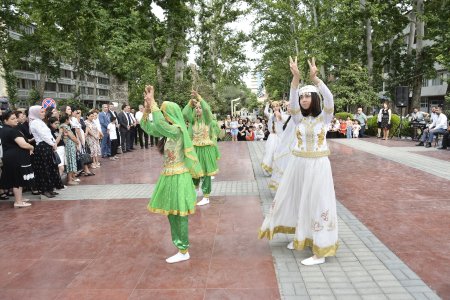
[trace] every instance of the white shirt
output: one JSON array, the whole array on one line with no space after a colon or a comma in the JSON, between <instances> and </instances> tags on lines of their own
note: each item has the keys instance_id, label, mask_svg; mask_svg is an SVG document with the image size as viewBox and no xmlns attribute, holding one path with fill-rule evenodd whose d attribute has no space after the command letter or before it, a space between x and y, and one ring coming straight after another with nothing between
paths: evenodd
<instances>
[{"instance_id":1,"label":"white shirt","mask_svg":"<svg viewBox=\"0 0 450 300\"><path fill-rule=\"evenodd\" d=\"M109 123L107 127L110 137L110 140L114 140L117 139L116 125L112 123Z\"/></svg>"},{"instance_id":2,"label":"white shirt","mask_svg":"<svg viewBox=\"0 0 450 300\"><path fill-rule=\"evenodd\" d=\"M433 121L432 125L429 127L434 130L435 129L447 129L447 118L445 114L441 113L436 120L437 121Z\"/></svg>"},{"instance_id":3,"label":"white shirt","mask_svg":"<svg viewBox=\"0 0 450 300\"><path fill-rule=\"evenodd\" d=\"M135 115L135 119L136 118L138 124L139 124L143 116L143 112L139 111L137 111Z\"/></svg>"},{"instance_id":4,"label":"white shirt","mask_svg":"<svg viewBox=\"0 0 450 300\"><path fill-rule=\"evenodd\" d=\"M42 120L38 119L34 120L30 123L30 133L33 135L37 145L43 142L47 143L48 145L52 146L55 144L55 140L53 137L49 128Z\"/></svg>"},{"instance_id":5,"label":"white shirt","mask_svg":"<svg viewBox=\"0 0 450 300\"><path fill-rule=\"evenodd\" d=\"M81 129L82 127L81 125L76 117L71 117L70 121L71 127L75 129L77 128Z\"/></svg>"},{"instance_id":6,"label":"white shirt","mask_svg":"<svg viewBox=\"0 0 450 300\"><path fill-rule=\"evenodd\" d=\"M97 118L92 121L95 123L95 124L98 130L101 130L101 127L100 122L98 116Z\"/></svg>"}]
</instances>

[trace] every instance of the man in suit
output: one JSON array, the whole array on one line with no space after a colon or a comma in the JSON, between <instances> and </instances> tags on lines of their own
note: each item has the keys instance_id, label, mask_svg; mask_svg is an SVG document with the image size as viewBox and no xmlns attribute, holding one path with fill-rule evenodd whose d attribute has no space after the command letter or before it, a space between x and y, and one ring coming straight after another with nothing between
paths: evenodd
<instances>
[{"instance_id":1,"label":"man in suit","mask_svg":"<svg viewBox=\"0 0 450 300\"><path fill-rule=\"evenodd\" d=\"M122 106L122 111L118 114L119 130L121 138L121 145L123 153L130 151L129 147L130 133L130 129L132 124L132 120L129 114L130 109L129 105L124 103Z\"/></svg>"},{"instance_id":2,"label":"man in suit","mask_svg":"<svg viewBox=\"0 0 450 300\"><path fill-rule=\"evenodd\" d=\"M111 144L109 135L107 129L108 125L110 122L110 114L109 109L107 104L103 104L102 107L102 112L99 113L99 120L103 136L101 144L101 154L103 158L105 158L111 156Z\"/></svg>"}]
</instances>

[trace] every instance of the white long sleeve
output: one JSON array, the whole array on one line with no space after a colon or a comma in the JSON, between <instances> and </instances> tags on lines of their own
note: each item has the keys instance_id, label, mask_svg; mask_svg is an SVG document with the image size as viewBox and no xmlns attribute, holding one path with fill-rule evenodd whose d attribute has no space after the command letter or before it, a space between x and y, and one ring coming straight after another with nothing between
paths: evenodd
<instances>
[{"instance_id":1,"label":"white long sleeve","mask_svg":"<svg viewBox=\"0 0 450 300\"><path fill-rule=\"evenodd\" d=\"M44 142L51 146L55 145L56 142L52 135L50 130L46 124L41 120L35 120L31 122L30 127L30 131L34 137L37 145L38 143Z\"/></svg>"}]
</instances>

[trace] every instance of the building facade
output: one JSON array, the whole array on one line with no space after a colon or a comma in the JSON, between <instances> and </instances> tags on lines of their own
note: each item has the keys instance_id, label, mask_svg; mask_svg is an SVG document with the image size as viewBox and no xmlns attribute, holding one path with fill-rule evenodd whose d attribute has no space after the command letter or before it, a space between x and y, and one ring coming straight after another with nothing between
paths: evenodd
<instances>
[{"instance_id":1,"label":"building facade","mask_svg":"<svg viewBox=\"0 0 450 300\"><path fill-rule=\"evenodd\" d=\"M98 71L92 71L87 75L81 75L77 81L77 75L73 67L69 64L62 63L59 77L55 80L51 79L46 80L45 85L44 98L52 98L58 100L74 98L77 93L76 89L78 88L78 99L86 106L92 108L99 108L104 103L109 103L111 100L110 94L111 88L109 75ZM14 70L14 74L17 78L17 89L18 107L26 107L30 96L30 92L34 89L38 89L40 78L40 74L31 68L25 58L18 70ZM2 77L0 84L0 96L7 96L6 85ZM14 39L20 39L21 34L10 30L10 36ZM34 29L30 27L25 28L31 33ZM0 75L4 73L0 68Z\"/></svg>"}]
</instances>

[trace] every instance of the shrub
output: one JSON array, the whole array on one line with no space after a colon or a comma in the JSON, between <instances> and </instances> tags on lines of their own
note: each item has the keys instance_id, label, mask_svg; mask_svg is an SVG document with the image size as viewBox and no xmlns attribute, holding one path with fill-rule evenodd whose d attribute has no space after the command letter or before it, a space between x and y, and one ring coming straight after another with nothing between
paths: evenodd
<instances>
[{"instance_id":1,"label":"shrub","mask_svg":"<svg viewBox=\"0 0 450 300\"><path fill-rule=\"evenodd\" d=\"M368 128L365 133L368 135L375 136L377 135L377 116L373 116L368 118ZM391 137L395 134L398 134L397 131L398 126L399 128L400 122L400 117L396 114L392 114L391 119L391 128L389 134ZM413 129L411 128L410 127L410 123L407 119L403 119L402 125L401 136L406 136L411 137L413 133Z\"/></svg>"},{"instance_id":2,"label":"shrub","mask_svg":"<svg viewBox=\"0 0 450 300\"><path fill-rule=\"evenodd\" d=\"M335 118L339 120L340 119L347 120L347 119L349 116L352 120L354 116L354 115L350 113L346 112L338 112L340 113L335 113Z\"/></svg>"}]
</instances>

